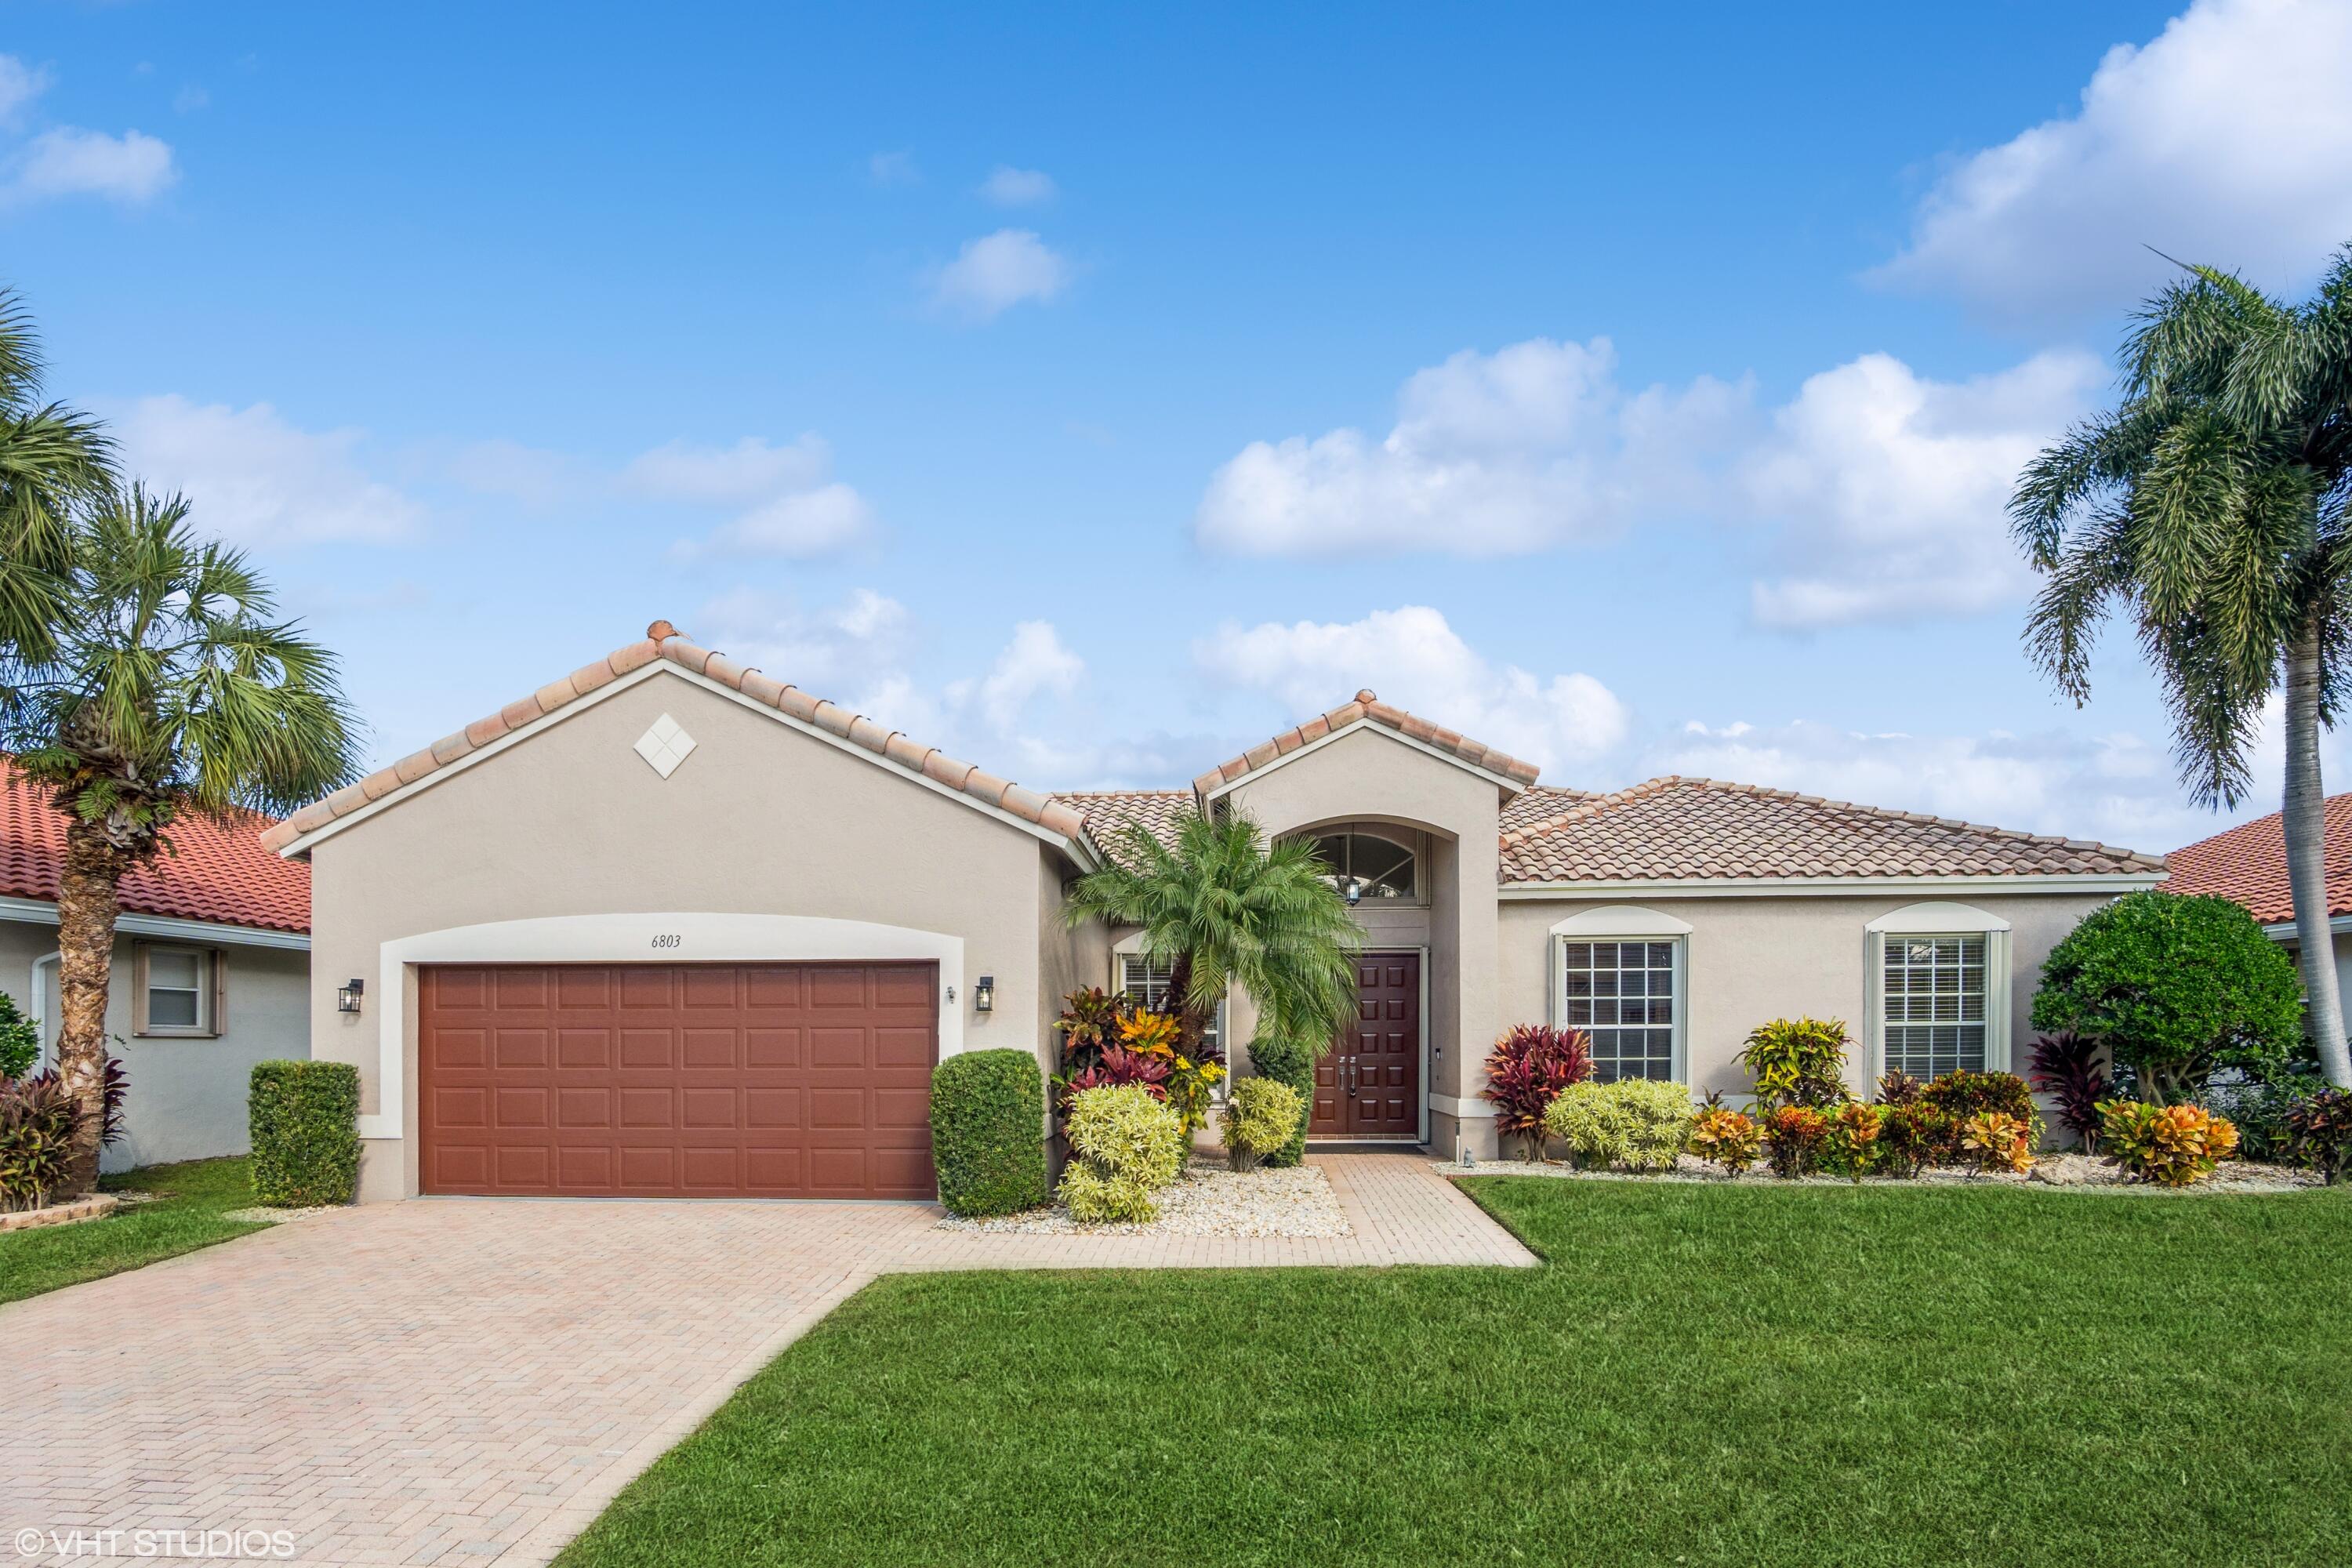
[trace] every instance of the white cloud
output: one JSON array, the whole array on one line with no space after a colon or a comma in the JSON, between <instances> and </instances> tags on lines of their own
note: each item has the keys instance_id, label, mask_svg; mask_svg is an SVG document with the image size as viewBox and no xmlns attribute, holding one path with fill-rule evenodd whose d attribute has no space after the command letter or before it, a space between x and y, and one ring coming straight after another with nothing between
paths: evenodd
<instances>
[{"instance_id":1,"label":"white cloud","mask_svg":"<svg viewBox=\"0 0 2352 1568\"><path fill-rule=\"evenodd\" d=\"M1000 206L1010 207L1041 205L1052 201L1057 194L1056 183L1042 171L1019 169L1001 164L993 169L979 188L979 194L985 199Z\"/></svg>"},{"instance_id":2,"label":"white cloud","mask_svg":"<svg viewBox=\"0 0 2352 1568\"><path fill-rule=\"evenodd\" d=\"M1385 700L1548 769L1600 757L1622 745L1629 728L1628 710L1603 683L1581 672L1542 678L1515 666L1495 664L1469 647L1436 609L1407 605L1348 623L1265 623L1245 628L1232 624L1193 645L1194 664L1206 678L1226 687L1266 691L1278 699L1293 721L1348 701L1359 689L1369 688Z\"/></svg>"},{"instance_id":3,"label":"white cloud","mask_svg":"<svg viewBox=\"0 0 2352 1568\"><path fill-rule=\"evenodd\" d=\"M2282 282L2309 276L2352 231L2352 11L2339 0L2199 0L2144 47L2120 44L2106 54L2082 93L2080 109L1965 159L1938 180L1919 205L1906 248L1873 275L1897 287L1952 291L1991 315L2014 318L2126 303L2172 274L2148 248Z\"/></svg>"},{"instance_id":4,"label":"white cloud","mask_svg":"<svg viewBox=\"0 0 2352 1568\"><path fill-rule=\"evenodd\" d=\"M1752 613L1766 626L1804 628L1929 613L1977 613L2030 594L2032 578L2007 531L2004 509L2015 478L2037 449L2083 412L2102 369L2088 354L2052 352L1998 374L1959 383L1931 382L1886 354L1871 354L1807 380L1796 399L1773 413L1770 433L1745 454L1735 473L1736 489L1750 514L1780 526L1777 559L1793 570L1751 585Z\"/></svg>"},{"instance_id":5,"label":"white cloud","mask_svg":"<svg viewBox=\"0 0 2352 1568\"><path fill-rule=\"evenodd\" d=\"M1034 231L1007 228L965 243L955 260L940 268L933 280L933 295L937 303L984 321L1024 300L1050 301L1067 286L1073 272L1066 259L1045 245Z\"/></svg>"},{"instance_id":6,"label":"white cloud","mask_svg":"<svg viewBox=\"0 0 2352 1568\"><path fill-rule=\"evenodd\" d=\"M858 589L838 604L806 612L788 600L753 589L739 589L706 604L688 631L705 646L721 649L733 659L818 695L856 705L868 682L878 677L884 683L901 677L917 643L914 617L902 603L868 589Z\"/></svg>"},{"instance_id":7,"label":"white cloud","mask_svg":"<svg viewBox=\"0 0 2352 1568\"><path fill-rule=\"evenodd\" d=\"M1012 732L1032 701L1043 693L1070 696L1085 673L1085 663L1062 643L1054 626L1046 621L1034 620L1017 624L1012 642L1003 650L986 676L975 681L958 682L948 689L950 701L959 706L973 702L991 725L1000 731Z\"/></svg>"},{"instance_id":8,"label":"white cloud","mask_svg":"<svg viewBox=\"0 0 2352 1568\"><path fill-rule=\"evenodd\" d=\"M20 121L24 111L49 87L51 79L46 68L30 68L17 57L0 54L0 126L13 127Z\"/></svg>"},{"instance_id":9,"label":"white cloud","mask_svg":"<svg viewBox=\"0 0 2352 1568\"><path fill-rule=\"evenodd\" d=\"M2008 540L2004 502L2021 465L2082 410L2099 367L2078 353L2046 353L2002 374L1956 383L1934 382L1885 354L1869 354L1810 379L1787 405L1759 411L1751 380L1698 379L1628 395L1619 384L1612 343L1601 337L1582 344L1535 339L1488 354L1466 351L1412 376L1399 392L1397 422L1379 443L1352 429L1251 445L1213 475L1194 518L1194 537L1205 549L1234 554L1309 556L1416 551L1479 558L1597 542L1633 524L1702 521L1733 528L1769 574L1755 584L1752 608L1758 621L1784 629L1983 609L2021 595L2029 578Z\"/></svg>"},{"instance_id":10,"label":"white cloud","mask_svg":"<svg viewBox=\"0 0 2352 1568\"><path fill-rule=\"evenodd\" d=\"M83 195L99 195L128 205L148 201L173 184L177 176L172 148L162 141L132 129L119 136L72 127L58 127L34 136L18 155L6 189L11 199L25 201Z\"/></svg>"},{"instance_id":11,"label":"white cloud","mask_svg":"<svg viewBox=\"0 0 2352 1568\"><path fill-rule=\"evenodd\" d=\"M713 552L807 558L840 553L869 539L877 529L874 509L851 485L832 479L829 444L811 432L780 447L759 437L744 437L730 447L700 446L676 440L638 456L622 470L622 488L646 498L736 512L702 542L680 541L677 552L687 557Z\"/></svg>"},{"instance_id":12,"label":"white cloud","mask_svg":"<svg viewBox=\"0 0 2352 1568\"><path fill-rule=\"evenodd\" d=\"M869 179L876 184L885 186L908 185L919 183L921 176L911 154L905 152L882 152L869 155L866 165Z\"/></svg>"},{"instance_id":13,"label":"white cloud","mask_svg":"<svg viewBox=\"0 0 2352 1568\"><path fill-rule=\"evenodd\" d=\"M162 489L184 491L191 500L198 526L241 544L279 544L338 540L388 541L410 534L423 520L420 507L394 487L371 477L355 458L365 433L349 428L318 432L301 430L264 402L236 410L225 405L198 405L178 395L142 397L112 412L111 427L121 447L125 472Z\"/></svg>"}]
</instances>

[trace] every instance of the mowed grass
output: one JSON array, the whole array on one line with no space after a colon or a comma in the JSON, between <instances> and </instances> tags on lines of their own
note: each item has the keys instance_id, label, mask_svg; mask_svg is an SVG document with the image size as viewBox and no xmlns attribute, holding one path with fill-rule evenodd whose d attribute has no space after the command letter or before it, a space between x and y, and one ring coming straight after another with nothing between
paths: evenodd
<instances>
[{"instance_id":1,"label":"mowed grass","mask_svg":"<svg viewBox=\"0 0 2352 1568\"><path fill-rule=\"evenodd\" d=\"M1469 1186L1549 1261L1541 1270L1342 1270L907 1276L877 1281L754 1378L706 1426L642 1476L562 1557L563 1568L671 1563L1339 1564L2340 1564L2352 1560L2352 1193L2167 1199L2011 1189L1782 1189L1496 1178Z\"/></svg>"},{"instance_id":2,"label":"mowed grass","mask_svg":"<svg viewBox=\"0 0 2352 1568\"><path fill-rule=\"evenodd\" d=\"M101 1178L101 1189L157 1194L158 1201L121 1209L105 1219L0 1234L0 1304L132 1268L263 1228L259 1224L224 1219L225 1212L254 1206L247 1157L231 1157L144 1167Z\"/></svg>"}]
</instances>

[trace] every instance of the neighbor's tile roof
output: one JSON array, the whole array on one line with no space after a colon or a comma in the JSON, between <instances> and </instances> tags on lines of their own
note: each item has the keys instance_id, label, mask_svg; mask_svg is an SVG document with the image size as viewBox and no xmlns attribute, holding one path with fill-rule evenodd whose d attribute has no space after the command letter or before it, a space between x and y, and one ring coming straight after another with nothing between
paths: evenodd
<instances>
[{"instance_id":1,"label":"neighbor's tile roof","mask_svg":"<svg viewBox=\"0 0 2352 1568\"><path fill-rule=\"evenodd\" d=\"M2274 813L2174 851L2166 858L2172 873L2166 889L2180 894L2219 894L2242 905L2262 923L2277 923L2294 920L2293 900L2287 874L2282 814ZM2352 792L2329 797L2324 802L2326 877L2330 915L2352 913Z\"/></svg>"},{"instance_id":2,"label":"neighbor's tile roof","mask_svg":"<svg viewBox=\"0 0 2352 1568\"><path fill-rule=\"evenodd\" d=\"M647 627L647 637L576 671L299 812L261 837L264 848L279 851L306 836L657 659L665 659L856 744L902 770L929 779L1068 838L1083 830L1079 813L1045 795L993 775L847 710L693 644L663 619Z\"/></svg>"},{"instance_id":3,"label":"neighbor's tile roof","mask_svg":"<svg viewBox=\"0 0 2352 1568\"><path fill-rule=\"evenodd\" d=\"M121 908L126 912L307 933L310 926L310 868L265 851L258 839L272 819L242 814L224 823L187 815L168 828L169 849L126 875L120 887ZM65 855L68 816L53 805L49 794L6 760L0 758L0 896L56 902Z\"/></svg>"},{"instance_id":4,"label":"neighbor's tile roof","mask_svg":"<svg viewBox=\"0 0 2352 1568\"><path fill-rule=\"evenodd\" d=\"M1583 800L1591 798L1590 792L1539 784L1530 786L1502 805L1499 820L1501 832L1505 835L1560 815Z\"/></svg>"},{"instance_id":5,"label":"neighbor's tile roof","mask_svg":"<svg viewBox=\"0 0 2352 1568\"><path fill-rule=\"evenodd\" d=\"M1380 702L1370 689L1363 689L1351 701L1284 732L1194 779L1193 789L1203 795L1307 743L1365 719L1453 754L1474 765L1514 780L1521 785L1531 784L1539 772L1535 764L1520 761L1397 708Z\"/></svg>"},{"instance_id":6,"label":"neighbor's tile roof","mask_svg":"<svg viewBox=\"0 0 2352 1568\"><path fill-rule=\"evenodd\" d=\"M2134 875L2160 871L2163 859L2089 841L2044 837L1735 784L1669 775L1608 795L1587 796L1549 817L1505 833L1501 839L1501 879L1507 883L1635 879L2089 874Z\"/></svg>"}]
</instances>

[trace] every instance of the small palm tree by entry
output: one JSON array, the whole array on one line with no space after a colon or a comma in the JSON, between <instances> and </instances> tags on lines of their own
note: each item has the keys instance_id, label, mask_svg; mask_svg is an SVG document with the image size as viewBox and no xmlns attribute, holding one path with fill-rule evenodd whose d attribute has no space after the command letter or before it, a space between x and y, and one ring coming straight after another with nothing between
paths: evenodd
<instances>
[{"instance_id":1,"label":"small palm tree by entry","mask_svg":"<svg viewBox=\"0 0 2352 1568\"><path fill-rule=\"evenodd\" d=\"M2237 805L2253 785L2248 758L2268 700L2283 691L2286 763L2282 817L2311 1029L2330 1081L2352 1083L2327 912L2319 735L2352 692L2352 247L2347 247L2307 303L2284 304L2212 268L2196 268L2146 304L2125 347L2123 402L2042 453L2021 475L2010 507L2016 533L2046 582L2028 626L2028 647L2068 698L2086 701L2094 636L2112 605L2128 606L2140 644L2164 683L2182 779L2199 805Z\"/></svg>"},{"instance_id":2,"label":"small palm tree by entry","mask_svg":"<svg viewBox=\"0 0 2352 1568\"><path fill-rule=\"evenodd\" d=\"M137 486L85 509L74 520L47 596L56 608L37 637L0 646L0 742L69 818L58 899L62 1028L58 1044L60 1074L81 1112L66 1187L72 1194L94 1185L102 1115L106 1005L121 878L135 867L170 852L170 825L184 813L226 819L250 809L281 814L351 781L357 772L352 721L337 685L334 659L292 624L276 619L271 592L237 552L193 535L183 499L160 500Z\"/></svg>"},{"instance_id":3,"label":"small palm tree by entry","mask_svg":"<svg viewBox=\"0 0 2352 1568\"><path fill-rule=\"evenodd\" d=\"M1356 926L1309 840L1295 838L1267 844L1255 822L1231 813L1193 816L1182 824L1171 847L1131 823L1109 845L1117 859L1077 881L1066 910L1073 926L1090 919L1139 929L1145 953L1171 963L1170 1005L1177 1009L1184 1047L1194 1047L1228 990L1238 984L1257 1003L1263 1031L1301 1040L1327 1040L1356 1009L1351 957L1359 941Z\"/></svg>"}]
</instances>

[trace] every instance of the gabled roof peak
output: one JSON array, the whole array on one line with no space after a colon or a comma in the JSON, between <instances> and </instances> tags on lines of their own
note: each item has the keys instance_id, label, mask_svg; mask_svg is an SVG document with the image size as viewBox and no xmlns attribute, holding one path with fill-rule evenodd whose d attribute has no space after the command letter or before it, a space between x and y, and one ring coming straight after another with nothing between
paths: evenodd
<instances>
[{"instance_id":1,"label":"gabled roof peak","mask_svg":"<svg viewBox=\"0 0 2352 1568\"><path fill-rule=\"evenodd\" d=\"M1480 771L1501 777L1514 792L1534 783L1538 767L1379 700L1374 692L1364 688L1350 701L1283 732L1246 752L1197 776L1192 790L1202 798L1255 770L1269 766L1282 757L1355 724L1367 721L1384 727Z\"/></svg>"}]
</instances>

